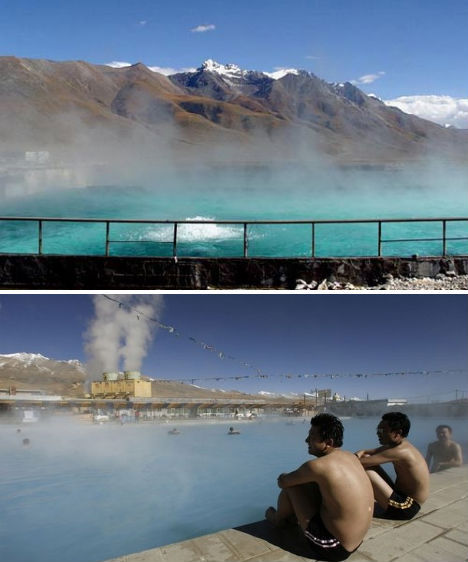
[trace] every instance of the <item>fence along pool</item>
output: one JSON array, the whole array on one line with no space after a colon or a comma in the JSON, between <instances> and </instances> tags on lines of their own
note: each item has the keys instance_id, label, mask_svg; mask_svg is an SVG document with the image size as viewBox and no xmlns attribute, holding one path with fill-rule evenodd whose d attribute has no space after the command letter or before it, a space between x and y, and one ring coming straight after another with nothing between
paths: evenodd
<instances>
[{"instance_id":1,"label":"fence along pool","mask_svg":"<svg viewBox=\"0 0 468 562\"><path fill-rule=\"evenodd\" d=\"M225 220L136 220L84 218L20 217L0 217L0 254L62 255L86 255L164 257L328 257L374 257L423 255L428 256L452 256L468 254L468 217L459 217L326 220L253 221Z\"/></svg>"}]
</instances>

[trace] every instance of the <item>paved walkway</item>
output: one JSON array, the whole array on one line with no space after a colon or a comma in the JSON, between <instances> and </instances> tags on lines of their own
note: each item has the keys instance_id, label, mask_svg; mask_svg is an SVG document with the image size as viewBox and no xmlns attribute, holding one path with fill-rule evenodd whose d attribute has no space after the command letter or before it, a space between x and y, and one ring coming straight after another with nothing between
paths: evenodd
<instances>
[{"instance_id":1,"label":"paved walkway","mask_svg":"<svg viewBox=\"0 0 468 562\"><path fill-rule=\"evenodd\" d=\"M416 517L408 522L400 522L374 519L371 527L361 547L348 560L352 562L468 562L468 465L431 475L431 494ZM299 535L298 540L288 546L282 538L265 520L235 529L226 530L194 539L117 558L107 562L289 562L309 561Z\"/></svg>"}]
</instances>

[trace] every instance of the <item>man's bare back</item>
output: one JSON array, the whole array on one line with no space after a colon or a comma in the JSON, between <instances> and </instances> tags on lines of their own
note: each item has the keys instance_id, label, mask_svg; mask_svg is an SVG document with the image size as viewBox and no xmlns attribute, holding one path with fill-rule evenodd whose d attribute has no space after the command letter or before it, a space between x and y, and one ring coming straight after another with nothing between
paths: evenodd
<instances>
[{"instance_id":1,"label":"man's bare back","mask_svg":"<svg viewBox=\"0 0 468 562\"><path fill-rule=\"evenodd\" d=\"M392 412L384 415L376 430L381 446L374 449L361 450L355 453L366 470L374 490L374 496L379 505L386 510L384 516L394 519L411 519L419 510L420 506L427 498L429 494L429 473L426 462L420 451L406 439L410 426L410 422L406 415L398 412ZM396 476L394 483L380 466L390 462L394 465Z\"/></svg>"},{"instance_id":2,"label":"man's bare back","mask_svg":"<svg viewBox=\"0 0 468 562\"><path fill-rule=\"evenodd\" d=\"M282 474L278 477L278 485L282 490L279 496L277 509L269 507L264 516L275 525L282 525L295 518L303 531L316 558L321 559L326 553L326 559L345 560L361 543L370 525L372 517L374 501L372 487L360 462L352 453L340 450L342 443L343 426L337 417L327 414L320 414L312 418L310 431L306 440L309 453L319 458L304 463L293 472Z\"/></svg>"},{"instance_id":3,"label":"man's bare back","mask_svg":"<svg viewBox=\"0 0 468 562\"><path fill-rule=\"evenodd\" d=\"M318 486L321 496L320 514L326 527L341 543L348 550L353 550L359 545L368 529L372 518L374 498L372 488L369 481L365 476L365 472L356 457L351 452L336 450L325 456L306 462L298 470L281 477L281 487L285 487L302 482L315 482Z\"/></svg>"}]
</instances>

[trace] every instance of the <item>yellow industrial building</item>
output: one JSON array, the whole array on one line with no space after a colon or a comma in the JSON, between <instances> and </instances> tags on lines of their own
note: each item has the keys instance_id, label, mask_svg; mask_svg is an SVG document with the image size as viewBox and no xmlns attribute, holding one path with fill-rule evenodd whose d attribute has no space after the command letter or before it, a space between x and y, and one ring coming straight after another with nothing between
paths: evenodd
<instances>
[{"instance_id":1,"label":"yellow industrial building","mask_svg":"<svg viewBox=\"0 0 468 562\"><path fill-rule=\"evenodd\" d=\"M106 398L137 397L150 398L152 395L151 386L151 382L142 379L140 373L136 371L126 371L122 374L118 373L104 373L102 381L91 382L91 395L96 398Z\"/></svg>"}]
</instances>

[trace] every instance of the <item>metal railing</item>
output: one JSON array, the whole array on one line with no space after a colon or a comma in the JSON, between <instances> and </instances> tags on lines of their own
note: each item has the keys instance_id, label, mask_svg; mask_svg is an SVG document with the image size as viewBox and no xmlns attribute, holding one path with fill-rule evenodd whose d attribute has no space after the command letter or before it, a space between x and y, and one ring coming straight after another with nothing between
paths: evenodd
<instances>
[{"instance_id":1,"label":"metal railing","mask_svg":"<svg viewBox=\"0 0 468 562\"><path fill-rule=\"evenodd\" d=\"M331 220L263 220L249 221L227 220L158 220L71 218L29 217L10 217L0 217L0 228L4 222L37 222L37 251L21 253L36 255L44 255L43 246L44 235L43 226L48 223L75 224L89 223L105 225L104 251L101 255L110 256L111 246L119 244L151 244L172 243L172 256L177 257L177 250L179 241L177 228L181 225L234 225L241 226L243 231L243 258L249 257L249 227L263 225L310 225L311 230L310 239L310 257L316 257L316 247L317 237L316 226L321 225L377 224L376 251L376 256L381 257L384 244L415 242L442 242L441 252L435 255L447 256L447 241L468 241L468 236L447 236L447 223L466 222L468 227L468 217L449 217L406 219L353 219ZM121 239L111 239L111 225L130 225L172 225L172 242L165 241ZM440 223L442 230L440 236L424 238L382 238L382 226L391 223L409 224L420 223ZM14 253L4 251L0 243L0 253ZM46 255L53 255L47 251Z\"/></svg>"}]
</instances>

